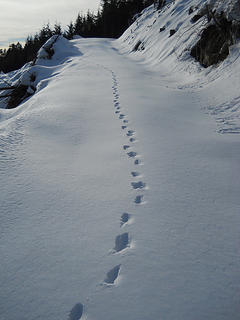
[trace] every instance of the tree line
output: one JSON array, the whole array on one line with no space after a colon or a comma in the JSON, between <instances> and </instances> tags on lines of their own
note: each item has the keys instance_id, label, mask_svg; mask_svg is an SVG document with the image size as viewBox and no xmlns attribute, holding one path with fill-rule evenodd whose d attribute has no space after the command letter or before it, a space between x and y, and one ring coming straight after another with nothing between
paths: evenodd
<instances>
[{"instance_id":1,"label":"tree line","mask_svg":"<svg viewBox=\"0 0 240 320\"><path fill-rule=\"evenodd\" d=\"M154 3L157 7L164 0L101 0L101 4L100 8L96 14L92 14L89 10L85 15L79 14L74 22L71 21L65 30L62 30L61 24L55 24L52 29L49 24L43 26L41 30L33 36L28 36L24 45L18 42L17 44L11 44L8 49L0 50L0 71L6 73L20 68L27 62L34 60L38 51L45 42L52 36L57 34L62 35L68 39L72 39L75 35L79 35L83 37L103 37L118 38L128 27L130 25L135 14L141 12L146 7Z\"/></svg>"}]
</instances>

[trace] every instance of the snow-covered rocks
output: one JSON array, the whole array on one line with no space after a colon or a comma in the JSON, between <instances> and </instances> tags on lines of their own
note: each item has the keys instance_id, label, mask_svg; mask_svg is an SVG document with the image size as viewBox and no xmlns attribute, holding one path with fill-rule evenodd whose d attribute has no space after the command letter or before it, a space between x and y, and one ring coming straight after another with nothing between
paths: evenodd
<instances>
[{"instance_id":1,"label":"snow-covered rocks","mask_svg":"<svg viewBox=\"0 0 240 320\"><path fill-rule=\"evenodd\" d=\"M199 61L203 67L207 67L222 61L228 56L231 45L237 42L240 34L240 8L239 1L235 0L215 1L179 0L177 1L166 1L163 7L159 10L151 6L145 9L128 30L122 35L123 46L127 52L135 52L138 57L143 56L156 67L159 63L164 61L171 66L173 62L179 64L179 70L182 66L185 70L191 68L193 64L191 55ZM180 63L184 61L185 67ZM185 63L188 62L189 66Z\"/></svg>"},{"instance_id":2,"label":"snow-covered rocks","mask_svg":"<svg viewBox=\"0 0 240 320\"><path fill-rule=\"evenodd\" d=\"M36 59L32 62L26 64L20 69L10 73L8 75L0 74L0 87L13 87L9 90L1 90L0 96L1 108L15 108L29 97L44 87L41 82L49 78L57 69L62 67L62 63L67 60L70 56L81 55L81 52L74 47L73 44L62 36L54 35L40 48ZM1 95L6 98L1 99Z\"/></svg>"}]
</instances>

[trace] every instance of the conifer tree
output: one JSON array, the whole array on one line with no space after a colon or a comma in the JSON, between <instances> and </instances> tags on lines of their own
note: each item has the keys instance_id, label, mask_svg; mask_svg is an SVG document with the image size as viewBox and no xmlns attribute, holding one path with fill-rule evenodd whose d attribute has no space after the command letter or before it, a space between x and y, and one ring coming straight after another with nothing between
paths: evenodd
<instances>
[{"instance_id":1,"label":"conifer tree","mask_svg":"<svg viewBox=\"0 0 240 320\"><path fill-rule=\"evenodd\" d=\"M74 33L75 33L74 30L74 26L72 22L72 20L68 26L67 26L68 28L66 32L64 33L64 37L65 37L70 40L73 39Z\"/></svg>"}]
</instances>

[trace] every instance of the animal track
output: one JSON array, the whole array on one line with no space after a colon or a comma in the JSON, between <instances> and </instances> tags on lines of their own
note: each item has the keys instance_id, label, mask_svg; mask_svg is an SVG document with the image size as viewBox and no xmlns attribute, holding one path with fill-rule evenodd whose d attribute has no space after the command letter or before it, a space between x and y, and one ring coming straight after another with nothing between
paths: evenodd
<instances>
[{"instance_id":1,"label":"animal track","mask_svg":"<svg viewBox=\"0 0 240 320\"><path fill-rule=\"evenodd\" d=\"M115 245L114 250L115 252L119 252L125 249L129 246L129 237L128 233L124 233L122 234L117 236L115 240Z\"/></svg>"},{"instance_id":2,"label":"animal track","mask_svg":"<svg viewBox=\"0 0 240 320\"><path fill-rule=\"evenodd\" d=\"M70 312L68 319L69 320L80 320L82 318L83 312L83 305L80 303L79 303L75 305Z\"/></svg>"},{"instance_id":3,"label":"animal track","mask_svg":"<svg viewBox=\"0 0 240 320\"><path fill-rule=\"evenodd\" d=\"M106 278L104 281L105 283L110 284L114 284L115 280L118 278L120 271L121 264L120 266L120 264L118 265L113 268L107 273Z\"/></svg>"},{"instance_id":4,"label":"animal track","mask_svg":"<svg viewBox=\"0 0 240 320\"><path fill-rule=\"evenodd\" d=\"M129 121L126 119L126 115L120 112L121 108L120 107L121 105L119 101L118 83L117 78L114 72L106 67L102 67L110 72L111 72L113 84L112 86L113 98L113 104L115 112L120 120L122 120L122 130L127 129ZM144 195L138 192L146 188L146 183L140 180L139 182L141 174L137 171L132 171L130 175L134 178L138 177L138 181L131 182L131 186L135 190L135 197L134 202L136 205L140 205L144 203L143 199ZM117 235L115 239L115 246L110 253L119 253L126 249L126 248L130 247L130 238L128 232L124 232L124 233ZM104 282L107 285L114 285L119 276L121 269L121 265L120 263L107 272ZM68 320L81 320L83 313L83 306L80 302L71 309ZM122 149L125 150L128 157L133 159L135 165L138 165L143 162L139 160L139 156L137 152L128 150L132 145L125 144ZM127 223L128 224L131 217L131 214L125 212L121 214L120 223L120 227L124 227ZM135 137L132 137L136 134L134 130L127 130L126 135L128 138L130 143L133 143L137 141Z\"/></svg>"},{"instance_id":5,"label":"animal track","mask_svg":"<svg viewBox=\"0 0 240 320\"><path fill-rule=\"evenodd\" d=\"M128 130L127 135L128 136L133 136L135 132L132 130Z\"/></svg>"},{"instance_id":6,"label":"animal track","mask_svg":"<svg viewBox=\"0 0 240 320\"><path fill-rule=\"evenodd\" d=\"M113 102L115 113L122 122L121 129L123 130L127 129L126 132L126 136L128 137L130 143L133 143L137 141L135 137L132 137L136 134L134 130L128 129L127 130L129 122L125 114L121 113L121 105L119 101L118 82L115 73L109 69L112 75L113 87L112 85L113 95ZM130 246L130 240L128 231L118 235L117 235L115 239L115 245L113 249L112 248L112 253L119 253L121 252ZM118 277L121 269L121 264L119 264L108 271L104 280L104 283L108 285L114 285ZM127 144L123 144L123 150L125 150L129 158L133 159L135 165L140 164L140 160L137 152L128 150L132 146ZM142 190L146 188L146 183L140 180L131 182L131 187L137 192L138 190ZM120 221L120 227L124 227L129 221L132 216L128 213L124 212L121 216ZM138 205L143 204L143 194L138 194L135 197L134 202ZM138 177L138 180L141 175L138 171L132 171L130 175L134 178ZM79 312L80 318L69 318L69 320L78 320L82 317L83 312Z\"/></svg>"},{"instance_id":7,"label":"animal track","mask_svg":"<svg viewBox=\"0 0 240 320\"><path fill-rule=\"evenodd\" d=\"M137 153L132 151L130 152L128 152L127 155L131 158L133 158L137 156Z\"/></svg>"},{"instance_id":8,"label":"animal track","mask_svg":"<svg viewBox=\"0 0 240 320\"><path fill-rule=\"evenodd\" d=\"M131 184L134 190L135 189L142 189L146 187L146 183L145 183L141 181L137 182L132 182Z\"/></svg>"},{"instance_id":9,"label":"animal track","mask_svg":"<svg viewBox=\"0 0 240 320\"><path fill-rule=\"evenodd\" d=\"M121 217L121 221L120 225L121 227L127 223L128 222L130 218L130 214L126 213L123 213Z\"/></svg>"},{"instance_id":10,"label":"animal track","mask_svg":"<svg viewBox=\"0 0 240 320\"><path fill-rule=\"evenodd\" d=\"M135 171L131 172L131 175L134 177L136 177L140 175L140 173Z\"/></svg>"},{"instance_id":11,"label":"animal track","mask_svg":"<svg viewBox=\"0 0 240 320\"><path fill-rule=\"evenodd\" d=\"M141 204L143 201L143 195L140 195L136 196L134 203L135 202L137 204Z\"/></svg>"}]
</instances>

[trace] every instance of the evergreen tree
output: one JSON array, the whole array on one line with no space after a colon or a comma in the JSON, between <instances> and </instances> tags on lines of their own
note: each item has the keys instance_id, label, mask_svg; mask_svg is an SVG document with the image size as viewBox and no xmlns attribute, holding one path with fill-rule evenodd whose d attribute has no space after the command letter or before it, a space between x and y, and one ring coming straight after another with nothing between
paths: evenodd
<instances>
[{"instance_id":1,"label":"evergreen tree","mask_svg":"<svg viewBox=\"0 0 240 320\"><path fill-rule=\"evenodd\" d=\"M55 23L53 33L55 35L61 35L62 33L62 28L60 23Z\"/></svg>"},{"instance_id":2,"label":"evergreen tree","mask_svg":"<svg viewBox=\"0 0 240 320\"><path fill-rule=\"evenodd\" d=\"M117 38L125 31L132 21L132 17L146 7L153 3L158 7L159 9L166 0L101 0L101 5L96 15L88 11L86 15L78 14L75 23L71 22L67 27L67 29L63 34L61 25L56 22L52 31L48 22L40 31L33 36L28 36L24 47L19 43L15 44L11 44L7 50L0 50L0 71L8 72L19 68L27 62L34 60L40 47L53 35L59 35L64 34L67 39L72 39L74 35L79 35L85 37L108 37Z\"/></svg>"},{"instance_id":3,"label":"evergreen tree","mask_svg":"<svg viewBox=\"0 0 240 320\"><path fill-rule=\"evenodd\" d=\"M65 37L70 40L73 39L74 34L75 34L74 30L74 26L72 22L72 20L68 26L67 26L68 28L66 32L64 33L64 37Z\"/></svg>"},{"instance_id":4,"label":"evergreen tree","mask_svg":"<svg viewBox=\"0 0 240 320\"><path fill-rule=\"evenodd\" d=\"M74 25L74 34L77 35L81 35L83 28L83 18L79 13L78 15Z\"/></svg>"}]
</instances>

